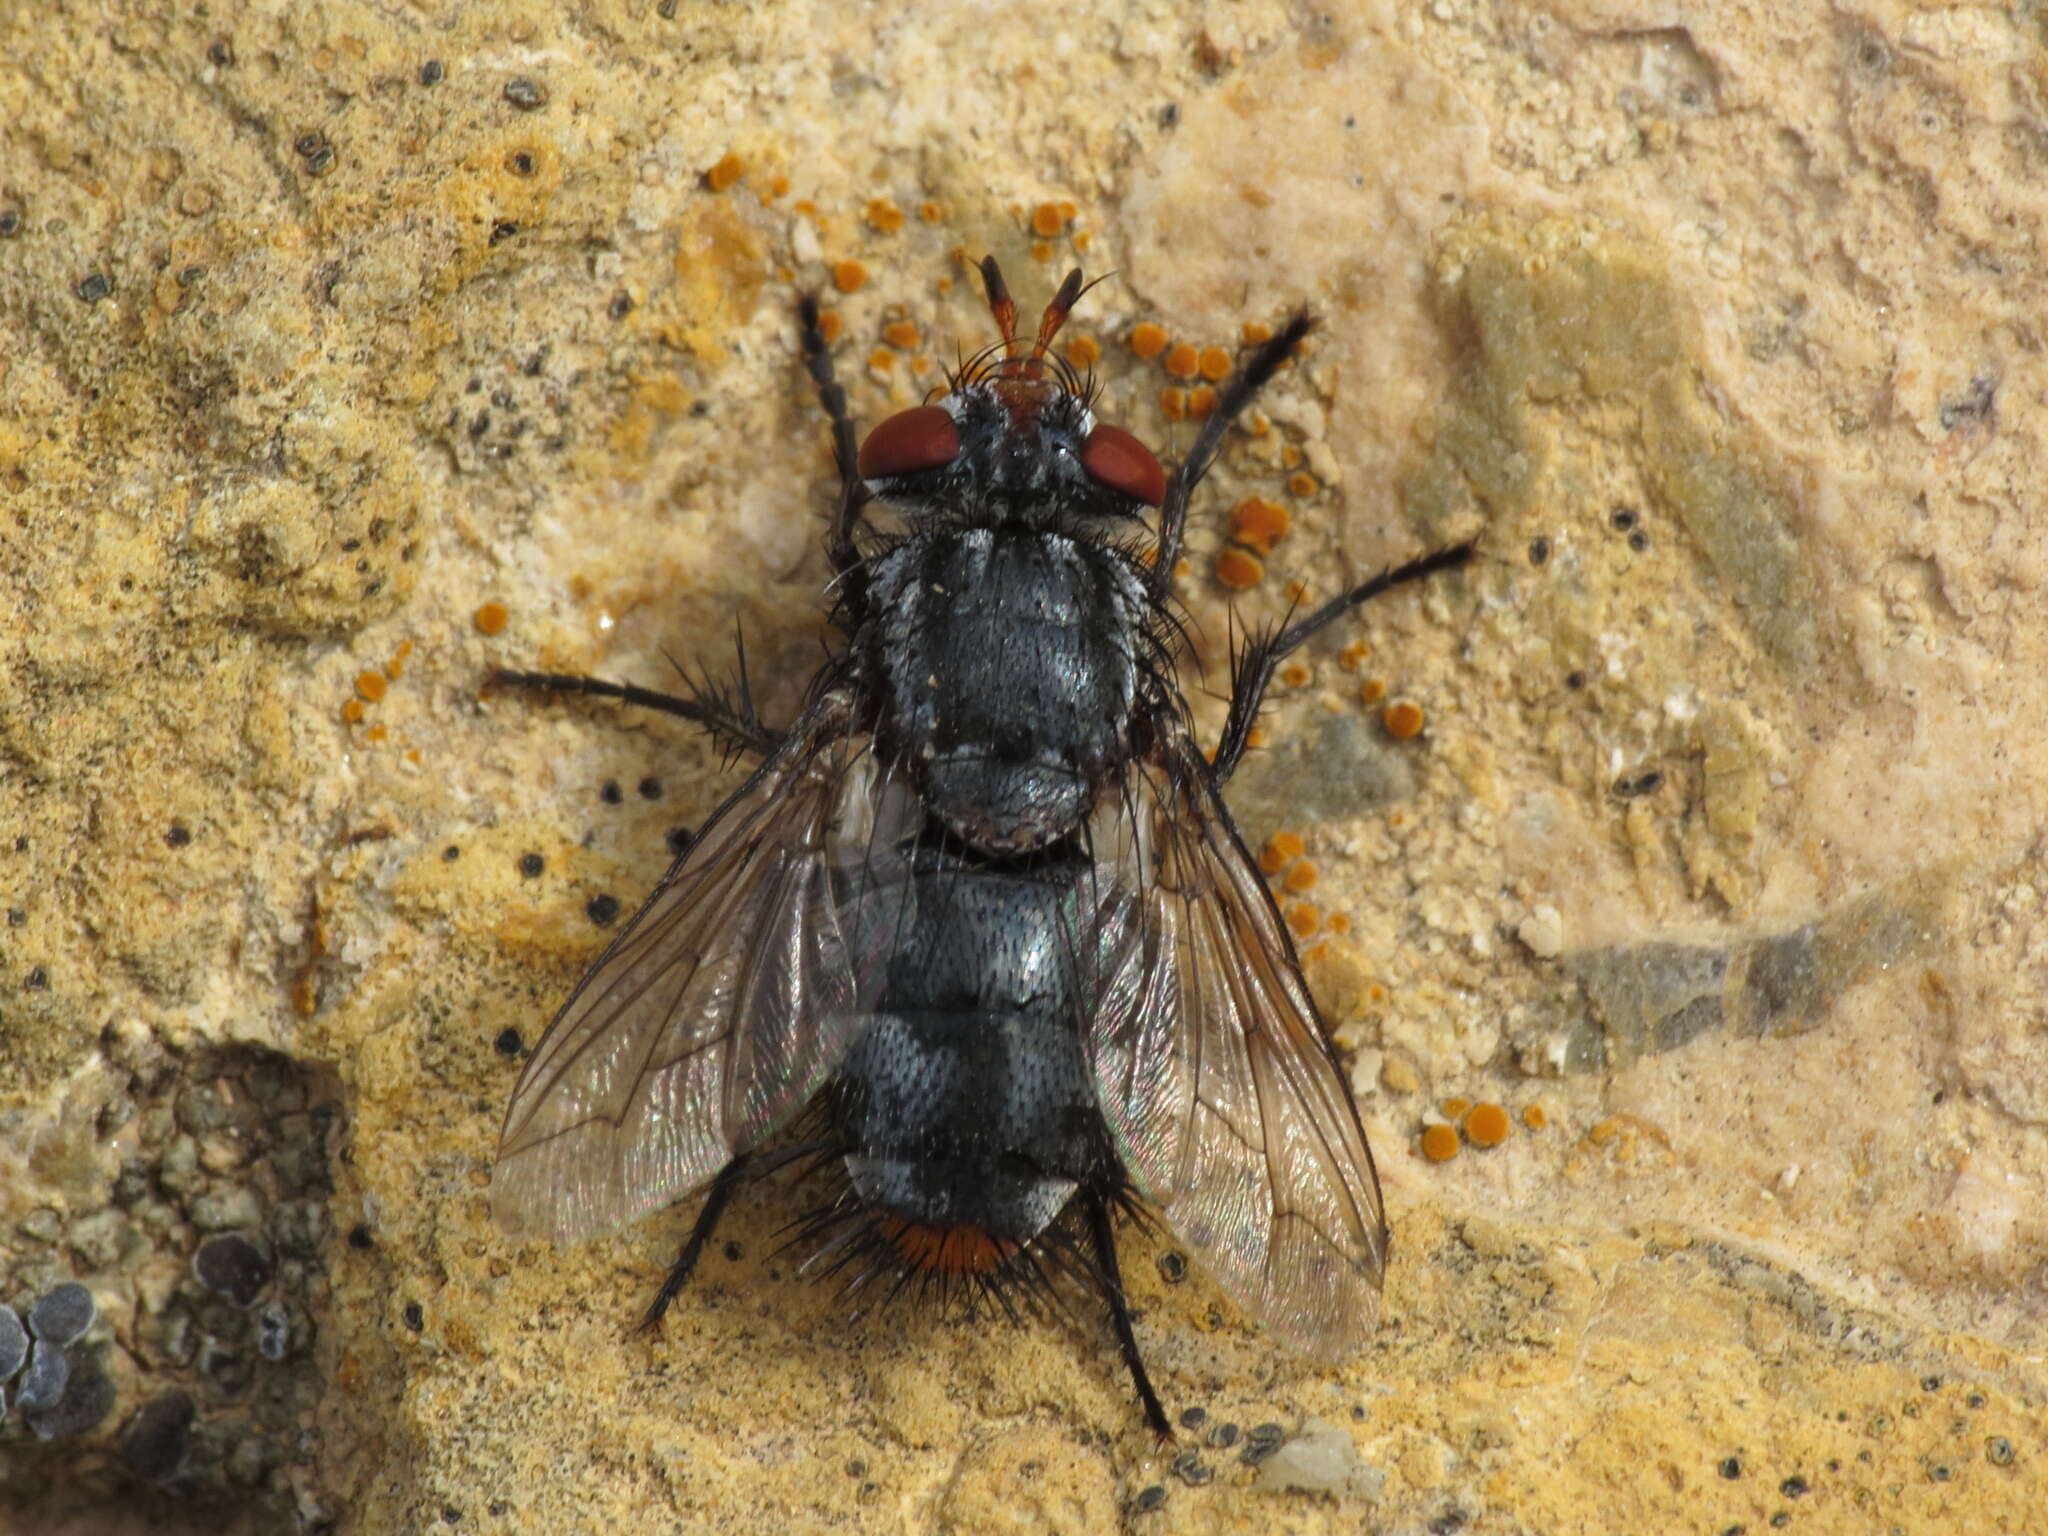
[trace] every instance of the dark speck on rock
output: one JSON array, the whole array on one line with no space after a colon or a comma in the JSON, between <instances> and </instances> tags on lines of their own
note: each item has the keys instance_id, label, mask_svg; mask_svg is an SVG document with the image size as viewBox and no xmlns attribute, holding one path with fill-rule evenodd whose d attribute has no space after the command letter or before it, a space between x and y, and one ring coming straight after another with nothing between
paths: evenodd
<instances>
[{"instance_id":1,"label":"dark speck on rock","mask_svg":"<svg viewBox=\"0 0 2048 1536\"><path fill-rule=\"evenodd\" d=\"M1220 1449L1226 1449L1236 1444L1240 1436L1239 1426L1233 1422L1226 1422L1213 1429L1208 1438L1211 1446Z\"/></svg>"},{"instance_id":2,"label":"dark speck on rock","mask_svg":"<svg viewBox=\"0 0 2048 1536\"><path fill-rule=\"evenodd\" d=\"M617 805L623 802L623 791L617 780L608 780L601 786L600 797L605 804Z\"/></svg>"},{"instance_id":3,"label":"dark speck on rock","mask_svg":"<svg viewBox=\"0 0 2048 1536\"><path fill-rule=\"evenodd\" d=\"M1200 1428L1206 1421L1207 1417L1206 1409L1198 1406L1185 1409L1180 1416L1180 1422L1183 1428L1192 1430Z\"/></svg>"},{"instance_id":4,"label":"dark speck on rock","mask_svg":"<svg viewBox=\"0 0 2048 1536\"><path fill-rule=\"evenodd\" d=\"M544 85L522 76L509 80L503 89L503 97L514 108L521 111L534 111L545 105L549 98Z\"/></svg>"},{"instance_id":5,"label":"dark speck on rock","mask_svg":"<svg viewBox=\"0 0 2048 1536\"><path fill-rule=\"evenodd\" d=\"M210 1236L194 1253L193 1270L201 1284L214 1293L226 1297L238 1306L246 1307L254 1303L270 1280L272 1267L269 1257L248 1237L237 1231Z\"/></svg>"},{"instance_id":6,"label":"dark speck on rock","mask_svg":"<svg viewBox=\"0 0 2048 1536\"><path fill-rule=\"evenodd\" d=\"M545 861L542 855L536 852L530 852L521 856L518 862L519 873L525 878L531 879L540 877L545 869Z\"/></svg>"},{"instance_id":7,"label":"dark speck on rock","mask_svg":"<svg viewBox=\"0 0 2048 1536\"><path fill-rule=\"evenodd\" d=\"M1136 1508L1142 1512L1156 1511L1166 1503L1167 1493L1163 1485L1153 1484L1142 1490L1136 1497Z\"/></svg>"},{"instance_id":8,"label":"dark speck on rock","mask_svg":"<svg viewBox=\"0 0 2048 1536\"><path fill-rule=\"evenodd\" d=\"M1168 1250L1160 1254L1157 1261L1163 1279L1169 1284L1180 1284L1187 1276L1187 1262L1185 1256L1176 1251Z\"/></svg>"},{"instance_id":9,"label":"dark speck on rock","mask_svg":"<svg viewBox=\"0 0 2048 1536\"><path fill-rule=\"evenodd\" d=\"M517 1057L523 1049L523 1039L519 1030L515 1028L509 1027L500 1032L494 1042L494 1047L499 1054L508 1057Z\"/></svg>"},{"instance_id":10,"label":"dark speck on rock","mask_svg":"<svg viewBox=\"0 0 2048 1536\"><path fill-rule=\"evenodd\" d=\"M359 1250L367 1250L374 1247L375 1241L373 1233L367 1224L357 1223L348 1233L347 1240L350 1247Z\"/></svg>"},{"instance_id":11,"label":"dark speck on rock","mask_svg":"<svg viewBox=\"0 0 2048 1536\"><path fill-rule=\"evenodd\" d=\"M93 1293L84 1285L75 1281L59 1284L32 1304L27 1321L29 1330L38 1339L54 1346L66 1345L83 1336L97 1315Z\"/></svg>"},{"instance_id":12,"label":"dark speck on rock","mask_svg":"<svg viewBox=\"0 0 2048 1536\"><path fill-rule=\"evenodd\" d=\"M645 799L652 801L661 799L663 792L663 786L657 778L650 776L642 779L638 786L638 792Z\"/></svg>"},{"instance_id":13,"label":"dark speck on rock","mask_svg":"<svg viewBox=\"0 0 2048 1536\"><path fill-rule=\"evenodd\" d=\"M591 898L586 905L586 915L593 924L600 927L606 927L615 921L620 911L620 904L617 898L606 893L599 893Z\"/></svg>"},{"instance_id":14,"label":"dark speck on rock","mask_svg":"<svg viewBox=\"0 0 2048 1536\"><path fill-rule=\"evenodd\" d=\"M422 1332L424 1325L424 1315L422 1306L416 1302L410 1302L405 1305L403 1312L403 1320L406 1327L415 1333Z\"/></svg>"},{"instance_id":15,"label":"dark speck on rock","mask_svg":"<svg viewBox=\"0 0 2048 1536\"><path fill-rule=\"evenodd\" d=\"M438 83L444 78L445 68L441 60L431 59L422 64L418 77L421 85L430 87Z\"/></svg>"},{"instance_id":16,"label":"dark speck on rock","mask_svg":"<svg viewBox=\"0 0 2048 1536\"><path fill-rule=\"evenodd\" d=\"M108 297L112 291L111 280L102 273L94 272L88 274L78 282L76 289L77 297L82 301L89 304L98 302Z\"/></svg>"}]
</instances>

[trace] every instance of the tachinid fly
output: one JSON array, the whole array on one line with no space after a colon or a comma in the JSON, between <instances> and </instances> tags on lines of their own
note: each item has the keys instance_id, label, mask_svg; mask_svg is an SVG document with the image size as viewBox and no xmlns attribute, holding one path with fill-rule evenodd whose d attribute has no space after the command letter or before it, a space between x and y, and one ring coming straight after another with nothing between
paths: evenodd
<instances>
[{"instance_id":1,"label":"tachinid fly","mask_svg":"<svg viewBox=\"0 0 2048 1536\"><path fill-rule=\"evenodd\" d=\"M1092 387L1049 344L1083 289L1078 270L1059 289L1028 347L1016 334L1016 309L991 258L982 269L1001 340L961 365L937 399L887 418L858 447L811 300L800 306L806 362L833 426L841 494L826 536L841 641L787 728L761 722L745 684L678 697L578 677L501 672L495 682L616 698L688 718L758 764L582 981L531 1056L506 1114L492 1190L503 1224L563 1240L597 1234L698 1191L707 1199L647 1318L656 1321L686 1280L740 1178L803 1157L835 1187L797 1226L808 1268L836 1275L855 1297L928 1289L1009 1298L1074 1281L1102 1297L1149 1424L1163 1435L1168 1423L1140 1358L1117 1266L1114 1216L1155 1213L1247 1309L1288 1342L1325 1357L1348 1353L1374 1325L1387 1247L1381 1193L1364 1134L1274 903L1221 798L1279 662L1320 628L1388 587L1466 562L1466 544L1384 574L1237 651L1228 719L1212 764L1197 747L1174 672L1181 634L1169 590L1192 494L1231 425L1312 327L1299 313L1245 359L1174 475L1132 434L1095 419ZM888 533L865 517L872 500L896 515Z\"/></svg>"}]
</instances>

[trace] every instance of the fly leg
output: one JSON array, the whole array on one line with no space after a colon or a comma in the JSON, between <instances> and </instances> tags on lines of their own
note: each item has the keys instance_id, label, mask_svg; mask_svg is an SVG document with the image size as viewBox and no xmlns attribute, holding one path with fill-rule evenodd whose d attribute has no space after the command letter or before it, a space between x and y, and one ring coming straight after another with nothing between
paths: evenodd
<instances>
[{"instance_id":1,"label":"fly leg","mask_svg":"<svg viewBox=\"0 0 2048 1536\"><path fill-rule=\"evenodd\" d=\"M638 1326L649 1331L658 1325L670 1305L686 1284L740 1180L749 1162L748 1155L740 1155L729 1162L713 1180L707 1199L684 1246Z\"/></svg>"},{"instance_id":2,"label":"fly leg","mask_svg":"<svg viewBox=\"0 0 2048 1536\"><path fill-rule=\"evenodd\" d=\"M1282 661L1315 633L1344 614L1392 588L1467 564L1474 557L1475 545L1470 541L1440 550L1380 574L1323 604L1305 617L1278 630L1250 639L1233 658L1231 707L1214 760L1215 779L1219 785L1227 780L1244 754L1267 687Z\"/></svg>"},{"instance_id":3,"label":"fly leg","mask_svg":"<svg viewBox=\"0 0 2048 1536\"><path fill-rule=\"evenodd\" d=\"M1228 381L1216 405L1183 462L1174 473L1163 502L1159 521L1158 552L1151 566L1162 595L1165 591L1181 550L1191 494L1212 466L1230 426L1293 354L1297 346L1317 322L1305 309L1295 312L1274 336L1258 347Z\"/></svg>"},{"instance_id":4,"label":"fly leg","mask_svg":"<svg viewBox=\"0 0 2048 1536\"><path fill-rule=\"evenodd\" d=\"M779 747L786 733L765 725L756 713L747 670L743 643L738 648L738 681L731 686L695 685L685 676L690 692L681 696L585 676L499 669L488 678L489 685L571 693L612 699L684 718L704 727L726 751L766 759Z\"/></svg>"},{"instance_id":5,"label":"fly leg","mask_svg":"<svg viewBox=\"0 0 2048 1536\"><path fill-rule=\"evenodd\" d=\"M852 534L870 494L857 470L857 446L843 388L838 385L815 296L807 294L798 301L801 337L806 367L816 387L820 402L831 421L835 464L841 479L840 499L826 538L826 551L835 572L842 576L857 569L862 563Z\"/></svg>"},{"instance_id":6,"label":"fly leg","mask_svg":"<svg viewBox=\"0 0 2048 1536\"><path fill-rule=\"evenodd\" d=\"M1149 1427L1163 1439L1172 1439L1172 1432L1162 1406L1143 1363L1134 1334L1127 1300L1120 1276L1109 1205L1099 1192L1091 1191L1083 1195L1096 1261L1096 1269L1122 1357L1130 1372Z\"/></svg>"}]
</instances>

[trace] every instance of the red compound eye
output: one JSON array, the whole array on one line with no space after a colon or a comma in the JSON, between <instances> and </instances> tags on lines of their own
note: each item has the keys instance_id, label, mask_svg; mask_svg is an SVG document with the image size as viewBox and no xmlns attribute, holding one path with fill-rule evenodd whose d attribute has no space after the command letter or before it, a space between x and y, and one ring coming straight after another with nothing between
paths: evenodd
<instances>
[{"instance_id":1,"label":"red compound eye","mask_svg":"<svg viewBox=\"0 0 2048 1536\"><path fill-rule=\"evenodd\" d=\"M1164 501L1165 475L1155 455L1131 433L1107 424L1098 424L1090 434L1081 452L1082 465L1095 480L1146 505L1158 506Z\"/></svg>"},{"instance_id":2,"label":"red compound eye","mask_svg":"<svg viewBox=\"0 0 2048 1536\"><path fill-rule=\"evenodd\" d=\"M857 468L862 478L887 478L938 467L950 462L958 455L961 445L957 424L944 408L933 403L908 409L885 419L869 433L859 449Z\"/></svg>"}]
</instances>

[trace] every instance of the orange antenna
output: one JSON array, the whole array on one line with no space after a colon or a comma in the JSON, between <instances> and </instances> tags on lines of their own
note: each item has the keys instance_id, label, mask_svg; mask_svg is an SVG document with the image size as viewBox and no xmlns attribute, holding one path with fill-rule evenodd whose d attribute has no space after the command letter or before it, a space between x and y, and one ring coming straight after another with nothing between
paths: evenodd
<instances>
[{"instance_id":1,"label":"orange antenna","mask_svg":"<svg viewBox=\"0 0 2048 1536\"><path fill-rule=\"evenodd\" d=\"M989 306L1002 335L1004 355L1007 364L1013 356L1017 340L1016 333L1017 307L1005 284L997 262L992 255L984 258L980 268L984 281Z\"/></svg>"},{"instance_id":2,"label":"orange antenna","mask_svg":"<svg viewBox=\"0 0 2048 1536\"><path fill-rule=\"evenodd\" d=\"M1051 342L1084 290L1083 271L1078 267L1071 270L1044 311L1041 322L1031 353L1024 363L1024 370L1035 377L1041 370L1042 360Z\"/></svg>"}]
</instances>

